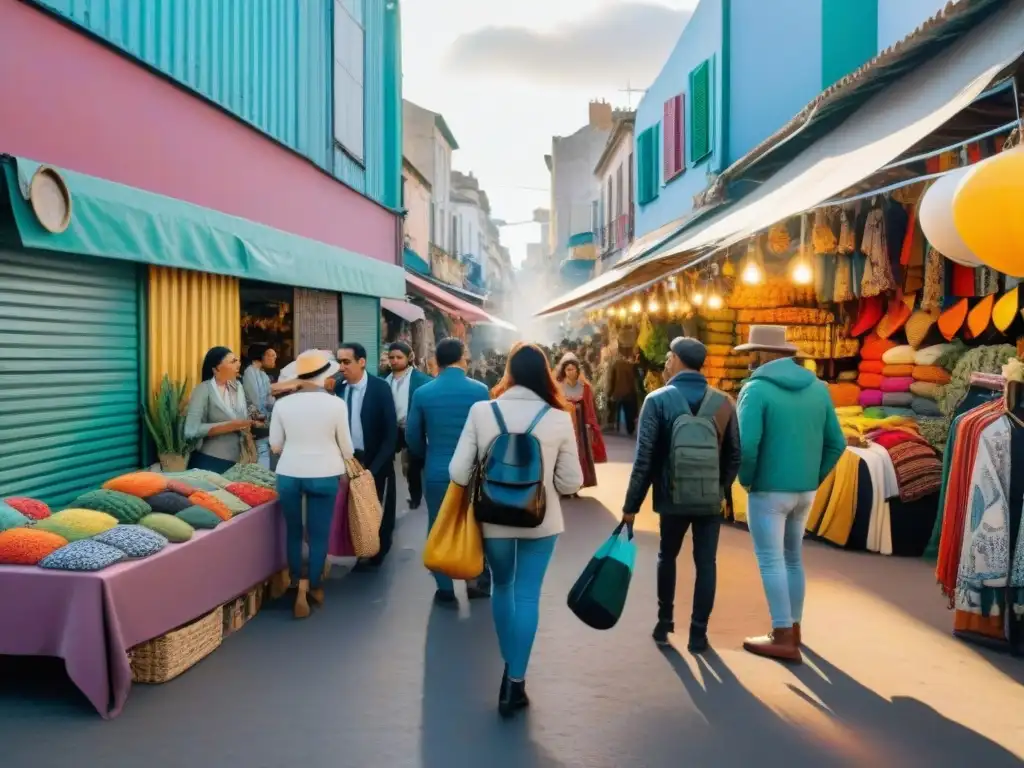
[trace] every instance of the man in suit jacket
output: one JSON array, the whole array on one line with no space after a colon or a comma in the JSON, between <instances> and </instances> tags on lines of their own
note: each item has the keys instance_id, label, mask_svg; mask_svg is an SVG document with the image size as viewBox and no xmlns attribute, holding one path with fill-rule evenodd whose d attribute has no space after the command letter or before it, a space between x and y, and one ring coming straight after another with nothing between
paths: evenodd
<instances>
[{"instance_id":1,"label":"man in suit jacket","mask_svg":"<svg viewBox=\"0 0 1024 768\"><path fill-rule=\"evenodd\" d=\"M465 345L458 339L448 337L438 344L435 353L440 372L435 380L422 386L412 399L406 429L406 439L410 453L424 461L426 499L428 510L428 529L434 524L450 482L449 465L473 404L490 399L486 386L468 377ZM434 574L437 587L435 603L454 604L456 600L451 579L441 574ZM490 590L487 567L475 585L468 585L469 598L489 597Z\"/></svg>"},{"instance_id":2,"label":"man in suit jacket","mask_svg":"<svg viewBox=\"0 0 1024 768\"><path fill-rule=\"evenodd\" d=\"M374 477L383 513L380 531L380 551L377 556L356 566L361 570L381 565L391 548L396 518L396 499L394 459L398 444L398 427L394 400L389 386L383 379L367 374L367 354L364 346L355 342L343 342L338 351L341 379L328 380L326 388L345 400L348 407L351 432L356 458Z\"/></svg>"},{"instance_id":3,"label":"man in suit jacket","mask_svg":"<svg viewBox=\"0 0 1024 768\"><path fill-rule=\"evenodd\" d=\"M388 363L391 371L385 379L391 390L395 404L398 426L398 451L404 452L403 462L410 495L408 502L410 511L419 508L423 496L422 483L423 464L420 460L409 453L405 437L407 417L413 394L423 385L430 382L433 378L413 367L413 351L409 345L401 341L390 344L388 351Z\"/></svg>"}]
</instances>

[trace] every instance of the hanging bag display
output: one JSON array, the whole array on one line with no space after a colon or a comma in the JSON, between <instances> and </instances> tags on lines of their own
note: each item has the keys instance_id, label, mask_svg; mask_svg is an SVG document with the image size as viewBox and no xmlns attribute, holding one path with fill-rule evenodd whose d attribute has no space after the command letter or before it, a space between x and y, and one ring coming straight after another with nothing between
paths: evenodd
<instances>
[{"instance_id":1,"label":"hanging bag display","mask_svg":"<svg viewBox=\"0 0 1024 768\"><path fill-rule=\"evenodd\" d=\"M344 461L349 480L349 531L355 555L361 558L373 557L380 552L380 539L379 534L382 518L382 509L377 493L374 477L355 458Z\"/></svg>"},{"instance_id":2,"label":"hanging bag display","mask_svg":"<svg viewBox=\"0 0 1024 768\"><path fill-rule=\"evenodd\" d=\"M480 576L484 569L483 541L479 525L474 516L471 504L472 493L468 488L450 483L436 519L430 529L423 554L424 565L430 571L443 574L454 580L471 580Z\"/></svg>"},{"instance_id":3,"label":"hanging bag display","mask_svg":"<svg viewBox=\"0 0 1024 768\"><path fill-rule=\"evenodd\" d=\"M611 536L594 555L570 591L568 597L568 607L583 622L594 629L605 630L614 627L620 618L625 605L636 559L636 546L633 540L633 528L623 522L618 525ZM627 536L623 537L623 530L627 530Z\"/></svg>"},{"instance_id":4,"label":"hanging bag display","mask_svg":"<svg viewBox=\"0 0 1024 768\"><path fill-rule=\"evenodd\" d=\"M479 466L473 502L477 522L520 528L535 528L543 522L546 511L546 498L542 446L532 432L551 408L547 404L543 406L523 434L510 434L497 401L490 404L501 433L492 442Z\"/></svg>"}]
</instances>

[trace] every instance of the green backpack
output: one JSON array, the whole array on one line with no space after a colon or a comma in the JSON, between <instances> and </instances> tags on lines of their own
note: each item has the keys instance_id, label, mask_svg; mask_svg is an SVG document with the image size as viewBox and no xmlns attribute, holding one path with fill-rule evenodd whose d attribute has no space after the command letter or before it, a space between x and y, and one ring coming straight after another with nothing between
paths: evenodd
<instances>
[{"instance_id":1,"label":"green backpack","mask_svg":"<svg viewBox=\"0 0 1024 768\"><path fill-rule=\"evenodd\" d=\"M670 491L673 505L685 507L691 514L713 514L720 511L722 498L720 479L720 443L714 415L724 402L724 395L710 388L706 392L695 415L686 398L678 388L671 387L685 411L672 424L669 458L670 468Z\"/></svg>"}]
</instances>

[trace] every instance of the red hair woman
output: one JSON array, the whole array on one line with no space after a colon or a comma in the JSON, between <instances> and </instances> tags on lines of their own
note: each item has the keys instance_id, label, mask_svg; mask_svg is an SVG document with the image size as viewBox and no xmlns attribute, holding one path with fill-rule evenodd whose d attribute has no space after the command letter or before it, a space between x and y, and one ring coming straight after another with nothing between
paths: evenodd
<instances>
[{"instance_id":1,"label":"red hair woman","mask_svg":"<svg viewBox=\"0 0 1024 768\"><path fill-rule=\"evenodd\" d=\"M593 487L597 485L595 464L607 462L607 452L598 420L593 389L583 373L578 358L570 352L562 357L558 366L556 376L563 397L569 404L573 414L578 449L584 477L584 487Z\"/></svg>"}]
</instances>

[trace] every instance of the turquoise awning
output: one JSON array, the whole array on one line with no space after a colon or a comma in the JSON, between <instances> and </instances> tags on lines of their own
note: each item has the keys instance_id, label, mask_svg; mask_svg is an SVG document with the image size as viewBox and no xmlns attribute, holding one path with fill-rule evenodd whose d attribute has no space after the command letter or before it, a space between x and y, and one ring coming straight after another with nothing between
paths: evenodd
<instances>
[{"instance_id":1,"label":"turquoise awning","mask_svg":"<svg viewBox=\"0 0 1024 768\"><path fill-rule=\"evenodd\" d=\"M571 235L566 246L570 248L593 243L595 240L595 236L593 232L582 232Z\"/></svg>"},{"instance_id":2,"label":"turquoise awning","mask_svg":"<svg viewBox=\"0 0 1024 768\"><path fill-rule=\"evenodd\" d=\"M72 210L70 225L61 234L52 234L41 226L27 198L28 184L41 164L25 158L13 158L3 161L3 176L10 190L11 206L20 241L28 248L131 261L288 285L384 298L403 298L405 294L405 271L399 267L337 247L183 201L56 167L71 192Z\"/></svg>"},{"instance_id":3,"label":"turquoise awning","mask_svg":"<svg viewBox=\"0 0 1024 768\"><path fill-rule=\"evenodd\" d=\"M430 275L430 264L411 248L405 247L403 255L404 266L409 270L421 275Z\"/></svg>"}]
</instances>

